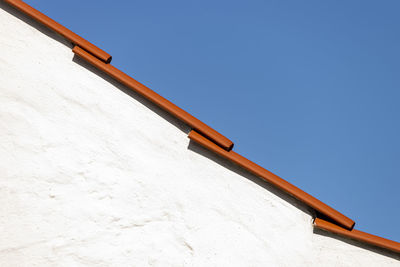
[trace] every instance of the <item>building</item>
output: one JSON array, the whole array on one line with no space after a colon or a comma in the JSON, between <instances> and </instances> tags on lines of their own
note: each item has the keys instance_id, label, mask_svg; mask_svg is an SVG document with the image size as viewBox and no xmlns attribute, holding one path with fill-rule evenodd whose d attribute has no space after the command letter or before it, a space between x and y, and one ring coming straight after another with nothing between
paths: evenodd
<instances>
[{"instance_id":1,"label":"building","mask_svg":"<svg viewBox=\"0 0 400 267\"><path fill-rule=\"evenodd\" d=\"M111 65L111 56L20 0L0 0L0 141L0 266L321 266L400 266L400 244L392 241L355 230L351 219L233 151L233 143L227 138Z\"/></svg>"}]
</instances>

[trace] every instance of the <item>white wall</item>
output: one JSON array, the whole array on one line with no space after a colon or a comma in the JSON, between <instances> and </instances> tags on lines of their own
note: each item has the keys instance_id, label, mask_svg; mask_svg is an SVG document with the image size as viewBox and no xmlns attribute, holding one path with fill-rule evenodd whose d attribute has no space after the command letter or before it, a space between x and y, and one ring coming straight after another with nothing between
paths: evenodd
<instances>
[{"instance_id":1,"label":"white wall","mask_svg":"<svg viewBox=\"0 0 400 267\"><path fill-rule=\"evenodd\" d=\"M317 266L383 266L400 264L392 254L337 238L313 232L311 214L302 205L252 176L194 144L189 145L188 128L136 95L128 95L116 83L105 80L84 63L74 60L71 48L46 29L29 20L29 24L9 13L13 11L0 2L0 98L0 266Z\"/></svg>"}]
</instances>

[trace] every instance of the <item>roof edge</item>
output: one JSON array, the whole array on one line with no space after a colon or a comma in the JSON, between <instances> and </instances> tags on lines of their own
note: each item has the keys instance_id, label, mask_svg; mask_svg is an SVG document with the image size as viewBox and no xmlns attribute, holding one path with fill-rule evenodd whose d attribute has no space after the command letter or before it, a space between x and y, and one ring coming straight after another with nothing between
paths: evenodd
<instances>
[{"instance_id":1,"label":"roof edge","mask_svg":"<svg viewBox=\"0 0 400 267\"><path fill-rule=\"evenodd\" d=\"M273 185L283 191L291 195L305 204L347 229L352 229L356 225L354 221L312 196L290 183L239 154L233 151L226 151L222 149L196 131L192 130L189 134L189 138L204 147L231 161Z\"/></svg>"},{"instance_id":2,"label":"roof edge","mask_svg":"<svg viewBox=\"0 0 400 267\"><path fill-rule=\"evenodd\" d=\"M10 5L31 17L59 34L76 45L80 46L98 58L106 63L110 63L112 59L111 55L110 55L98 47L83 38L65 27L42 13L24 2L20 0L4 0L4 2Z\"/></svg>"},{"instance_id":3,"label":"roof edge","mask_svg":"<svg viewBox=\"0 0 400 267\"><path fill-rule=\"evenodd\" d=\"M330 222L324 220L319 218L315 218L314 223L314 227L330 232L349 238L366 243L372 245L390 250L394 252L400 253L400 243L364 232L355 229L349 230L343 228Z\"/></svg>"},{"instance_id":4,"label":"roof edge","mask_svg":"<svg viewBox=\"0 0 400 267\"><path fill-rule=\"evenodd\" d=\"M121 71L110 64L106 64L95 57L80 47L78 46L74 46L73 51L76 55L85 60L92 65L102 71L129 88L152 102L179 119L209 138L224 150L228 151L233 148L233 142L212 128L177 106L152 90Z\"/></svg>"}]
</instances>

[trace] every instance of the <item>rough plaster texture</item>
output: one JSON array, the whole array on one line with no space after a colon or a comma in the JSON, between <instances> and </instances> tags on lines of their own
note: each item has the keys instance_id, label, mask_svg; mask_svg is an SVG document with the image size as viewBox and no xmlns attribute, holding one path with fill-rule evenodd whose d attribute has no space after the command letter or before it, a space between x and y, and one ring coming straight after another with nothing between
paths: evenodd
<instances>
[{"instance_id":1,"label":"rough plaster texture","mask_svg":"<svg viewBox=\"0 0 400 267\"><path fill-rule=\"evenodd\" d=\"M0 266L321 266L374 266L399 265L398 256L331 235L313 231L311 212L301 204L226 161L190 142L187 136L189 128L111 80L74 57L69 44L39 25L20 15L0 2L0 231Z\"/></svg>"}]
</instances>

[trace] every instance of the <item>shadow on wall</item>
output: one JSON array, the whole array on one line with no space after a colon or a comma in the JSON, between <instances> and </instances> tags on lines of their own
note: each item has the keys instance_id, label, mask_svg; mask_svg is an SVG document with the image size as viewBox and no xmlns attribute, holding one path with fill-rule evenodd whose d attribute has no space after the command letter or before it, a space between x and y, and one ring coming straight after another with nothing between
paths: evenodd
<instances>
[{"instance_id":1,"label":"shadow on wall","mask_svg":"<svg viewBox=\"0 0 400 267\"><path fill-rule=\"evenodd\" d=\"M268 191L304 212L312 217L314 214L313 210L295 198L283 191L278 189L269 183L263 180L257 176L249 172L238 165L228 160L205 148L193 141L190 141L188 149L201 155L215 162L225 168L247 179Z\"/></svg>"},{"instance_id":2,"label":"shadow on wall","mask_svg":"<svg viewBox=\"0 0 400 267\"><path fill-rule=\"evenodd\" d=\"M191 128L181 121L167 112L162 109L158 106L152 102L148 100L129 88L122 84L103 72L94 67L84 60L75 55L73 58L73 61L83 67L102 78L127 95L131 97L140 103L148 108L159 116L167 121L183 132L189 134Z\"/></svg>"},{"instance_id":3,"label":"shadow on wall","mask_svg":"<svg viewBox=\"0 0 400 267\"><path fill-rule=\"evenodd\" d=\"M345 237L326 231L317 228L313 228L313 233L319 235L331 238L333 238L339 241L344 242L351 245L380 254L400 261L400 256L398 253L382 248L371 245L355 240Z\"/></svg>"},{"instance_id":4,"label":"shadow on wall","mask_svg":"<svg viewBox=\"0 0 400 267\"><path fill-rule=\"evenodd\" d=\"M185 124L167 112L160 108L152 102L149 101L130 89L91 65L77 56L73 56L73 61L83 67L92 72L98 76L102 78L120 90L145 106L154 112L161 117L169 122L180 130L187 134L190 132L190 128ZM32 27L38 30L42 33L51 38L65 45L71 49L74 47L74 44L60 35L54 32L45 26L16 9L12 7L0 0L0 8L12 15L23 21Z\"/></svg>"},{"instance_id":5,"label":"shadow on wall","mask_svg":"<svg viewBox=\"0 0 400 267\"><path fill-rule=\"evenodd\" d=\"M314 217L315 213L313 210L288 194L278 189L254 175L228 160L221 157L214 153L191 141L190 141L188 149L201 155L234 172L251 181L264 189L269 191L305 213ZM94 67L85 61L76 56L74 56L72 60L76 63L97 75L114 86L118 89L142 104L186 134L190 132L191 128L184 123L135 92ZM28 24L47 36L63 44L72 49L74 46L71 42L29 17L0 0L0 8ZM346 238L314 228L314 233L339 240L358 247L399 260L400 260L400 255L390 251Z\"/></svg>"},{"instance_id":6,"label":"shadow on wall","mask_svg":"<svg viewBox=\"0 0 400 267\"><path fill-rule=\"evenodd\" d=\"M241 167L230 161L226 159L221 157L213 152L208 150L196 143L192 141L190 141L188 148L189 149L207 158L228 169L253 182L259 186L265 189L299 209L305 213L309 214L315 218L316 213L310 208L299 201L295 198L283 191L278 189L272 185L258 177L250 173ZM395 259L400 261L400 256L398 253L382 248L371 245L355 240L354 240L313 227L313 233L338 240L354 246Z\"/></svg>"},{"instance_id":7,"label":"shadow on wall","mask_svg":"<svg viewBox=\"0 0 400 267\"><path fill-rule=\"evenodd\" d=\"M13 7L5 3L1 0L0 1L0 8L17 18L26 23L32 27L36 29L45 35L63 44L72 49L73 45L70 41L65 39L65 38L53 31L39 23L37 21L26 15L21 12Z\"/></svg>"}]
</instances>

